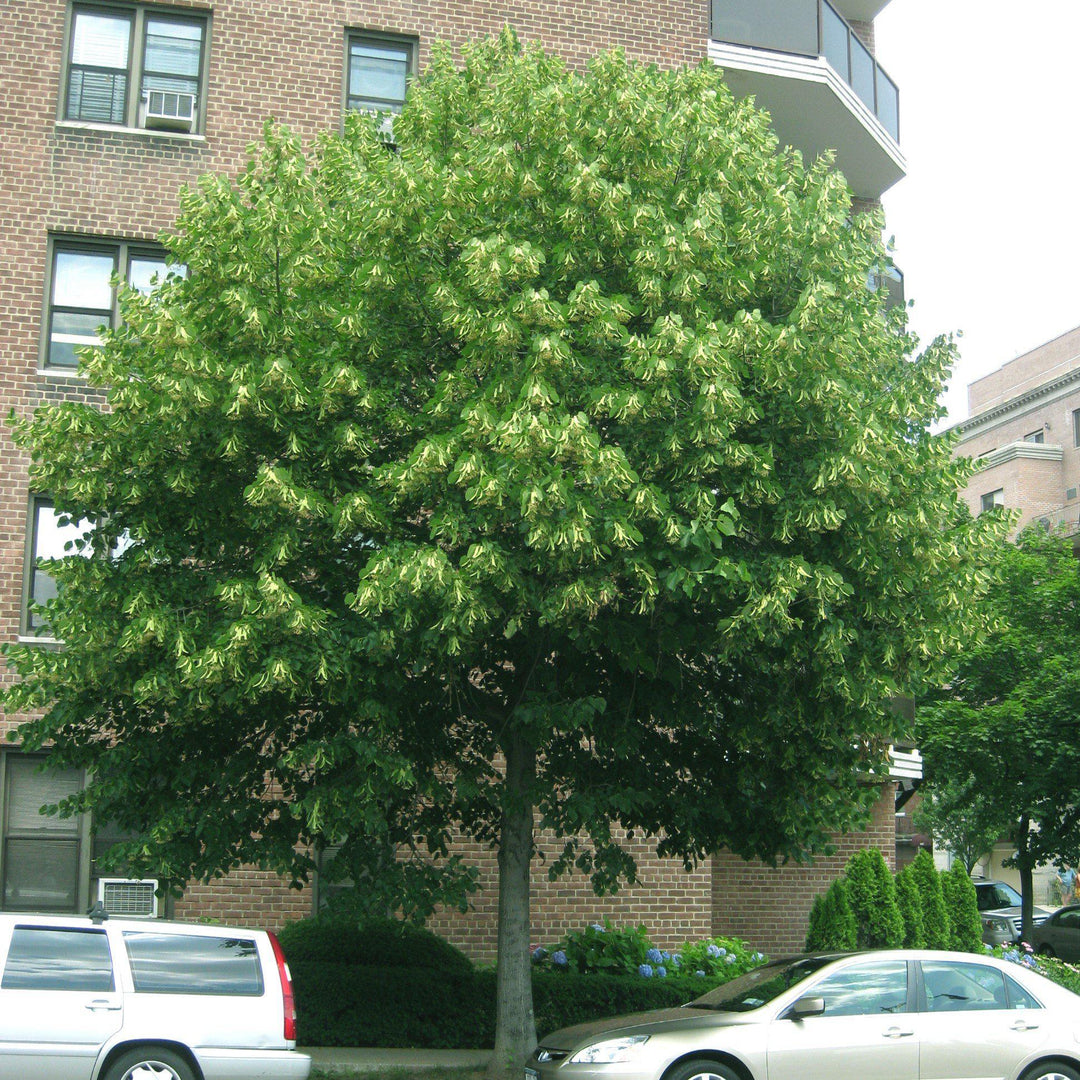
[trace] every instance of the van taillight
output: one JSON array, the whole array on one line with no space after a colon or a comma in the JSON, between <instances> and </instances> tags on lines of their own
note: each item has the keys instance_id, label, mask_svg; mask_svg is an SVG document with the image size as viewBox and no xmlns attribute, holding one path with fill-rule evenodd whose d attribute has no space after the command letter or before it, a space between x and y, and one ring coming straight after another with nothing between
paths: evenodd
<instances>
[{"instance_id":1,"label":"van taillight","mask_svg":"<svg viewBox=\"0 0 1080 1080\"><path fill-rule=\"evenodd\" d=\"M269 938L275 958L282 990L284 1021L284 1039L292 1041L296 1040L296 1011L291 976L283 951L275 934L268 933Z\"/></svg>"}]
</instances>

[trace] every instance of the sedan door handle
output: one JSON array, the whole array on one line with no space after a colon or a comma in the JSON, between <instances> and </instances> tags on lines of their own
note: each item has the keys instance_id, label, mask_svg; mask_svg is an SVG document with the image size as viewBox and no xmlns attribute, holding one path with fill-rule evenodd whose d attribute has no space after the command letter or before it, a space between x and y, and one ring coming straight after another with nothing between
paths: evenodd
<instances>
[{"instance_id":1,"label":"sedan door handle","mask_svg":"<svg viewBox=\"0 0 1080 1080\"><path fill-rule=\"evenodd\" d=\"M884 1038L895 1039L914 1035L914 1030L903 1029L894 1026L882 1032Z\"/></svg>"},{"instance_id":2,"label":"sedan door handle","mask_svg":"<svg viewBox=\"0 0 1080 1080\"><path fill-rule=\"evenodd\" d=\"M122 1003L114 1003L108 1000L97 999L86 1004L85 1009L92 1011L119 1011L122 1007Z\"/></svg>"},{"instance_id":3,"label":"sedan door handle","mask_svg":"<svg viewBox=\"0 0 1080 1080\"><path fill-rule=\"evenodd\" d=\"M1021 1032L1031 1030L1037 1030L1040 1025L1029 1023L1024 1020L1018 1020L1011 1026L1011 1030Z\"/></svg>"}]
</instances>

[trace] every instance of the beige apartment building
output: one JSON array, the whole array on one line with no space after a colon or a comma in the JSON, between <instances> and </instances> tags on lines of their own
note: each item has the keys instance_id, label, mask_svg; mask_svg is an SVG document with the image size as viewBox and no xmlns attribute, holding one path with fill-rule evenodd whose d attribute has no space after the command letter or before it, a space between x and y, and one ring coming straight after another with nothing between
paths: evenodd
<instances>
[{"instance_id":1,"label":"beige apartment building","mask_svg":"<svg viewBox=\"0 0 1080 1080\"><path fill-rule=\"evenodd\" d=\"M1077 533L1080 518L1080 326L1013 359L968 386L969 418L954 427L959 436L957 453L976 460L980 468L965 488L964 497L973 514L998 505L1019 510L1018 528L1036 522Z\"/></svg>"},{"instance_id":2,"label":"beige apartment building","mask_svg":"<svg viewBox=\"0 0 1080 1080\"><path fill-rule=\"evenodd\" d=\"M871 205L904 174L898 89L874 58L874 20L889 0L544 0L540 3L432 0L8 0L0 8L5 54L0 153L0 411L26 415L42 402L88 397L77 367L77 349L94 345L98 327L117 320L113 274L145 289L167 261L156 237L175 219L180 189L207 171L235 173L268 116L284 122L305 139L339 126L347 109L398 109L437 38L457 45L512 24L525 42L537 41L578 65L600 50L620 45L631 58L670 67L714 59L738 95L752 95L771 113L778 136L811 159L831 148L860 202ZM18 745L19 716L0 718L0 735L17 734L0 748L0 909L84 911L99 897L116 910L257 922L270 927L318 908L318 887L292 892L270 875L246 869L212 885L191 885L179 901L158 899L152 881L109 880L98 872L92 822L43 818L37 810L83 784L81 774L40 772ZM808 869L767 870L720 854L692 875L642 852L642 884L610 901L597 901L583 879L536 883L534 939L542 942L605 914L617 922L645 922L658 941L669 944L715 932L738 933L771 952L801 947L808 909L852 850L869 844L893 852L894 784L885 779L872 828L842 840L839 854ZM53 648L28 608L48 598L53 585L36 559L62 551L64 536L46 492L30 489L25 461L0 429L0 640L30 639ZM494 893L486 887L469 916L440 916L435 926L478 958L492 957ZM493 861L489 851L472 852L490 884Z\"/></svg>"}]
</instances>

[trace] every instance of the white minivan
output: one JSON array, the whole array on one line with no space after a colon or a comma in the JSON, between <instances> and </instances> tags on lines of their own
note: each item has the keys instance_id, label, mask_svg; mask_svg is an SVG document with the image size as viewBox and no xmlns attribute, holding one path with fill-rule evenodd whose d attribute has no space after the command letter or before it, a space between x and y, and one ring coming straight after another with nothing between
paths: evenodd
<instances>
[{"instance_id":1,"label":"white minivan","mask_svg":"<svg viewBox=\"0 0 1080 1080\"><path fill-rule=\"evenodd\" d=\"M307 1080L311 1058L295 1051L296 1017L290 973L276 938L266 931L166 921L0 913L0 1080Z\"/></svg>"}]
</instances>

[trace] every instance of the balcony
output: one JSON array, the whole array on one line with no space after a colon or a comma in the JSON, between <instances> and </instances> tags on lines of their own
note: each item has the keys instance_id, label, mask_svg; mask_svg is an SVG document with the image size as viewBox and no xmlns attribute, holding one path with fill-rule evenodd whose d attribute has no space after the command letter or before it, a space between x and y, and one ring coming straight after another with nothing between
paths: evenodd
<instances>
[{"instance_id":1,"label":"balcony","mask_svg":"<svg viewBox=\"0 0 1080 1080\"><path fill-rule=\"evenodd\" d=\"M712 0L710 57L725 70L725 79L738 96L754 95L757 104L769 112L781 142L799 149L809 161L831 148L837 152L837 163L858 198L876 199L905 174L905 163L899 148L899 97L897 88L836 8L840 7L853 17L873 14L885 4L869 0L718 0Z\"/></svg>"}]
</instances>

